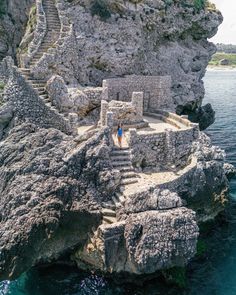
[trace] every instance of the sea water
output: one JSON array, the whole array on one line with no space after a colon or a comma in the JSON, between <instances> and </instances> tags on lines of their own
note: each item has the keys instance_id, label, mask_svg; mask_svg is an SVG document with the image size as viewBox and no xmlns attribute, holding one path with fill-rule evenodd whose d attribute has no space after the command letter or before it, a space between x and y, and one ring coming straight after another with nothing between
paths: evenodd
<instances>
[{"instance_id":1,"label":"sea water","mask_svg":"<svg viewBox=\"0 0 236 295\"><path fill-rule=\"evenodd\" d=\"M186 289L182 290L172 286L167 286L159 280L154 280L147 282L141 287L136 284L116 282L112 280L106 279L101 276L89 273L79 272L75 269L57 266L44 271L33 270L23 275L17 280L13 282L7 281L0 283L0 295L110 295L156 295L160 294L202 295L236 295L236 224L231 216L229 224L226 225L217 223L211 234L207 245L209 253L189 267ZM205 132L210 135L214 144L219 146L225 150L227 154L227 160L236 166L236 71L208 71L204 79L205 83L206 93L204 103L210 102L216 112L216 122ZM236 179L231 180L231 199L236 201Z\"/></svg>"}]
</instances>

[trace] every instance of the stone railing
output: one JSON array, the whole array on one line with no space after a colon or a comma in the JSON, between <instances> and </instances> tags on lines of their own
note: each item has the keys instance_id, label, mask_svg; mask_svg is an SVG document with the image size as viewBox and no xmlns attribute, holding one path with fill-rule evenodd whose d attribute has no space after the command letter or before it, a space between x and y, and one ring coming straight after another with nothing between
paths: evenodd
<instances>
[{"instance_id":1,"label":"stone railing","mask_svg":"<svg viewBox=\"0 0 236 295\"><path fill-rule=\"evenodd\" d=\"M34 37L30 44L29 43L28 52L25 54L20 55L20 66L23 67L27 67L30 61L34 56L37 52L47 32L47 21L42 2L42 0L36 0L36 11L37 23L36 28L34 32Z\"/></svg>"},{"instance_id":2,"label":"stone railing","mask_svg":"<svg viewBox=\"0 0 236 295\"><path fill-rule=\"evenodd\" d=\"M193 142L197 140L199 136L199 129L198 124L194 124L189 121L178 116L178 118L173 114L168 113L170 118L171 117L173 121L171 122L180 122L185 125L185 128L175 130L171 129L167 129L161 132L144 133L140 133L135 129L130 129L127 138L128 143L131 149L131 158L134 167L144 170L151 170L156 171L171 170L184 167L188 164L191 159ZM167 112L160 111L160 113L165 114L164 118L167 118ZM163 117L159 116L161 120Z\"/></svg>"},{"instance_id":3,"label":"stone railing","mask_svg":"<svg viewBox=\"0 0 236 295\"><path fill-rule=\"evenodd\" d=\"M41 99L36 91L25 79L22 75L18 68L13 65L13 61L10 57L3 60L2 65L6 70L5 76L7 81L4 90L4 95L6 99L14 114L17 118L31 122L40 127L45 128L53 128L58 129L65 133L70 134L72 133L72 128L71 128L69 120L66 120L63 116L46 105L42 99Z\"/></svg>"}]
</instances>

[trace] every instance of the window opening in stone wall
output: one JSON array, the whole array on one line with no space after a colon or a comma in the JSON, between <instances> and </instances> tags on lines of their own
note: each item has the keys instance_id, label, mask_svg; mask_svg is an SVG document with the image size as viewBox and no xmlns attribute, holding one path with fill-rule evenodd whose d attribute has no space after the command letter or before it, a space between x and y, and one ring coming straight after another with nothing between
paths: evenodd
<instances>
[{"instance_id":1,"label":"window opening in stone wall","mask_svg":"<svg viewBox=\"0 0 236 295\"><path fill-rule=\"evenodd\" d=\"M144 91L144 95L143 106L145 111L147 111L149 109L150 103L150 99L151 95L149 91L145 92Z\"/></svg>"},{"instance_id":2,"label":"window opening in stone wall","mask_svg":"<svg viewBox=\"0 0 236 295\"><path fill-rule=\"evenodd\" d=\"M118 102L120 99L120 93L118 91L116 99Z\"/></svg>"}]
</instances>

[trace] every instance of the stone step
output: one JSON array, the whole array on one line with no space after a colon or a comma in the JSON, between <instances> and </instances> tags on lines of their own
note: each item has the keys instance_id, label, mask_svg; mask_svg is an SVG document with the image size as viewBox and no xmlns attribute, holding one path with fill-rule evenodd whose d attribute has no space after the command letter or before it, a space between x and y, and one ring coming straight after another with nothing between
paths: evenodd
<instances>
[{"instance_id":1,"label":"stone step","mask_svg":"<svg viewBox=\"0 0 236 295\"><path fill-rule=\"evenodd\" d=\"M47 92L45 91L37 91L39 95L40 96L47 95ZM35 89L37 90L36 87Z\"/></svg>"},{"instance_id":2,"label":"stone step","mask_svg":"<svg viewBox=\"0 0 236 295\"><path fill-rule=\"evenodd\" d=\"M128 178L126 179L121 179L121 185L126 185L133 184L138 182L137 178Z\"/></svg>"},{"instance_id":3,"label":"stone step","mask_svg":"<svg viewBox=\"0 0 236 295\"><path fill-rule=\"evenodd\" d=\"M39 92L42 91L46 91L45 87L43 87L39 86L39 87L34 85L33 87L39 91Z\"/></svg>"},{"instance_id":4,"label":"stone step","mask_svg":"<svg viewBox=\"0 0 236 295\"><path fill-rule=\"evenodd\" d=\"M114 203L115 202L107 201L109 202L104 202L102 203L102 207L113 210L117 209L116 208L116 207Z\"/></svg>"},{"instance_id":5,"label":"stone step","mask_svg":"<svg viewBox=\"0 0 236 295\"><path fill-rule=\"evenodd\" d=\"M131 166L127 167L119 167L119 171L122 173L129 172L134 172L134 168Z\"/></svg>"},{"instance_id":6,"label":"stone step","mask_svg":"<svg viewBox=\"0 0 236 295\"><path fill-rule=\"evenodd\" d=\"M131 168L132 168L132 164L130 160L128 161L116 161L112 162L112 166L115 168L116 167Z\"/></svg>"},{"instance_id":7,"label":"stone step","mask_svg":"<svg viewBox=\"0 0 236 295\"><path fill-rule=\"evenodd\" d=\"M30 69L26 68L20 68L18 69L22 72L26 72L26 73L30 72Z\"/></svg>"},{"instance_id":8,"label":"stone step","mask_svg":"<svg viewBox=\"0 0 236 295\"><path fill-rule=\"evenodd\" d=\"M123 204L125 202L125 198L123 194L116 192L115 195L115 197L118 201L118 203Z\"/></svg>"},{"instance_id":9,"label":"stone step","mask_svg":"<svg viewBox=\"0 0 236 295\"><path fill-rule=\"evenodd\" d=\"M43 94L39 96L44 100L47 100L48 98L48 94Z\"/></svg>"},{"instance_id":10,"label":"stone step","mask_svg":"<svg viewBox=\"0 0 236 295\"><path fill-rule=\"evenodd\" d=\"M114 150L111 152L111 156L116 156L119 155L117 156L123 155L121 156L126 155L130 155L130 153L131 155L130 150Z\"/></svg>"},{"instance_id":11,"label":"stone step","mask_svg":"<svg viewBox=\"0 0 236 295\"><path fill-rule=\"evenodd\" d=\"M103 216L103 219L104 223L111 224L117 222L117 219L114 217Z\"/></svg>"},{"instance_id":12,"label":"stone step","mask_svg":"<svg viewBox=\"0 0 236 295\"><path fill-rule=\"evenodd\" d=\"M118 198L116 197L118 196L112 196L112 199L116 207L120 207L121 205L121 204Z\"/></svg>"},{"instance_id":13,"label":"stone step","mask_svg":"<svg viewBox=\"0 0 236 295\"><path fill-rule=\"evenodd\" d=\"M117 217L116 216L116 212L113 210L105 208L103 208L102 211L103 216Z\"/></svg>"},{"instance_id":14,"label":"stone step","mask_svg":"<svg viewBox=\"0 0 236 295\"><path fill-rule=\"evenodd\" d=\"M130 157L130 155L126 155L120 156L121 155L117 155L115 156L111 156L112 163L113 162L124 162L126 161L131 162Z\"/></svg>"},{"instance_id":15,"label":"stone step","mask_svg":"<svg viewBox=\"0 0 236 295\"><path fill-rule=\"evenodd\" d=\"M129 147L125 147L119 148L121 147L114 146L113 149L115 151L117 150L122 151L126 151L131 149Z\"/></svg>"},{"instance_id":16,"label":"stone step","mask_svg":"<svg viewBox=\"0 0 236 295\"><path fill-rule=\"evenodd\" d=\"M121 172L121 175L122 179L134 178L137 177L136 173L134 171L128 172L124 171L126 172Z\"/></svg>"},{"instance_id":17,"label":"stone step","mask_svg":"<svg viewBox=\"0 0 236 295\"><path fill-rule=\"evenodd\" d=\"M46 82L48 81L39 79L33 78L28 80L31 84L35 84L42 83L46 84Z\"/></svg>"}]
</instances>

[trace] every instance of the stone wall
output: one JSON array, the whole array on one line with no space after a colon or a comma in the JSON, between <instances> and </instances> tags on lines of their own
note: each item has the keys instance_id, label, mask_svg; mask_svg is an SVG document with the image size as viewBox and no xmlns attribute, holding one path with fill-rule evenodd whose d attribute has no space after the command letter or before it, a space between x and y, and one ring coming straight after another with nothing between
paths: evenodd
<instances>
[{"instance_id":1,"label":"stone wall","mask_svg":"<svg viewBox=\"0 0 236 295\"><path fill-rule=\"evenodd\" d=\"M137 123L139 123L143 121L143 93L141 92L135 92L133 93L132 94L132 101L130 102L121 101L113 100L109 102L104 100L101 103L101 111L100 118L101 126L106 126L106 122L107 112L112 112L113 114L113 124L116 125L120 123L126 125L131 125Z\"/></svg>"},{"instance_id":2,"label":"stone wall","mask_svg":"<svg viewBox=\"0 0 236 295\"><path fill-rule=\"evenodd\" d=\"M23 54L19 56L20 61L19 62L22 67L26 67L29 62L34 56L37 52L46 34L47 30L47 24L46 17L42 3L42 0L36 0L36 11L37 23L36 28L34 32L34 37L30 44L29 45L27 54Z\"/></svg>"},{"instance_id":3,"label":"stone wall","mask_svg":"<svg viewBox=\"0 0 236 295\"><path fill-rule=\"evenodd\" d=\"M2 72L1 68L6 70L5 74L5 78L6 84L4 91L4 97L5 103L3 107L11 110L14 115L14 118L18 120L30 122L35 124L40 127L47 128L55 128L69 134L72 130L68 120L58 113L54 111L49 107L45 105L44 101L38 96L37 92L33 89L31 85L27 83L25 79L13 64L12 58L6 58L0 65L0 73Z\"/></svg>"},{"instance_id":4,"label":"stone wall","mask_svg":"<svg viewBox=\"0 0 236 295\"><path fill-rule=\"evenodd\" d=\"M194 141L196 141L199 135L199 130L197 125L192 124L192 126L182 129L177 130L167 129L163 132L158 132L142 134L138 133L136 129L130 129L127 136L127 140L131 149L131 156L132 162L134 167L144 170L160 171L165 170L185 167L189 162L191 158L192 152L192 146Z\"/></svg>"},{"instance_id":5,"label":"stone wall","mask_svg":"<svg viewBox=\"0 0 236 295\"><path fill-rule=\"evenodd\" d=\"M170 93L171 83L171 76L139 76L133 75L131 76L127 76L124 78L120 78L108 79L103 81L103 99L108 101L115 100L126 101L130 101L133 92L144 92L144 110L168 109L171 104L171 97Z\"/></svg>"}]
</instances>

